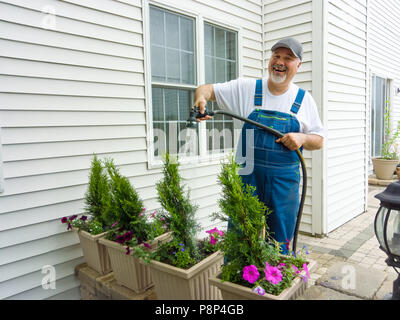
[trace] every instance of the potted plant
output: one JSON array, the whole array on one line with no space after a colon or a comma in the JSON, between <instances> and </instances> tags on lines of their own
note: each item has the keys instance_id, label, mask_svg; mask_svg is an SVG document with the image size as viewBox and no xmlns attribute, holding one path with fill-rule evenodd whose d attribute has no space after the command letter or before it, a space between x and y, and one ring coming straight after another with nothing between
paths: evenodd
<instances>
[{"instance_id":1,"label":"potted plant","mask_svg":"<svg viewBox=\"0 0 400 320\"><path fill-rule=\"evenodd\" d=\"M282 256L280 243L276 242L270 237L266 224L266 217L271 211L254 195L255 187L248 185L244 185L238 172L239 166L231 155L229 162L222 164L222 170L219 176L219 181L222 186L222 198L218 201L222 213L215 213L214 217L226 221L230 221L231 226L226 233L221 249L225 257L225 262L220 272L209 279L210 283L220 289L223 299L235 300L248 299L271 299L275 300L292 299L306 287L305 282L309 276L309 272L315 268L316 263L312 261L307 261L305 257L306 253L305 248L296 253Z\"/></svg>"},{"instance_id":2,"label":"potted plant","mask_svg":"<svg viewBox=\"0 0 400 320\"><path fill-rule=\"evenodd\" d=\"M396 168L399 162L399 159L397 151L397 140L400 134L400 121L398 122L396 130L392 133L391 126L391 117L389 101L388 99L386 102L384 117L384 142L382 145L381 153L381 157L372 158L373 167L376 175L376 179L387 180L392 179L396 171Z\"/></svg>"},{"instance_id":3,"label":"potted plant","mask_svg":"<svg viewBox=\"0 0 400 320\"><path fill-rule=\"evenodd\" d=\"M149 264L157 298L163 300L197 300L220 299L219 289L209 286L208 277L218 272L223 261L223 258L219 249L223 239L224 233L216 228L206 231L209 235L204 239L196 239L196 235L200 227L196 222L195 217L197 207L190 202L189 191L185 194L181 176L178 171L179 163L167 153L164 158L163 179L156 186L158 194L158 198L163 210L168 217L172 234L171 240L162 244L152 253L152 259Z\"/></svg>"},{"instance_id":4,"label":"potted plant","mask_svg":"<svg viewBox=\"0 0 400 320\"><path fill-rule=\"evenodd\" d=\"M100 238L104 237L110 224L106 221L112 217L106 215L104 204L109 196L109 191L107 178L100 160L94 155L91 165L88 188L85 194L84 203L85 201L85 215L74 215L62 218L60 222L68 224L67 230L72 230L78 233L83 254L88 266L103 275L111 272L111 266L109 257L106 249L99 241Z\"/></svg>"},{"instance_id":5,"label":"potted plant","mask_svg":"<svg viewBox=\"0 0 400 320\"><path fill-rule=\"evenodd\" d=\"M163 217L155 214L149 217L138 194L134 188L130 183L127 177L121 175L119 171L115 166L112 160L107 160L105 164L109 176L110 196L106 205L106 211L116 217L115 221L112 225L113 229L108 232L104 238L100 239L100 243L106 246L109 255L114 276L118 283L138 293L141 293L153 285L148 266L139 263L139 258L148 261L151 250L155 249L159 243L166 240L170 236L166 232L166 222Z\"/></svg>"}]
</instances>

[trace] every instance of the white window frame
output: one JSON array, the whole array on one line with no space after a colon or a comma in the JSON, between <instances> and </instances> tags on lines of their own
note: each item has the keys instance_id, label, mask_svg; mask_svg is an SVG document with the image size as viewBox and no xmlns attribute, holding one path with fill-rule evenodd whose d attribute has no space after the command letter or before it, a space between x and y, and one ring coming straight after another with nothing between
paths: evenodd
<instances>
[{"instance_id":1,"label":"white window frame","mask_svg":"<svg viewBox=\"0 0 400 320\"><path fill-rule=\"evenodd\" d=\"M152 80L151 72L150 17L150 6L155 6L161 9L188 16L195 20L195 37L196 59L196 87L205 83L205 75L204 32L204 23L206 22L232 31L237 33L237 71L238 77L242 77L242 27L233 25L230 21L221 21L211 16L200 14L193 11L179 1L179 8L172 6L169 1L159 0L143 0L143 23L144 45L144 61L145 85L146 123L147 145L147 163L148 169L157 169L161 168L163 164L161 159L154 156L153 141L154 137L153 126L152 101L152 84L156 84ZM221 160L227 156L227 152L215 153L210 153L207 151L206 136L206 124L204 121L199 124L199 155L190 157L188 156L179 158L179 162L190 167L206 166L212 164L219 164ZM162 83L161 86L174 88L179 87L186 87L180 84L172 85ZM237 130L233 129L234 141L237 141ZM191 89L192 86L185 86Z\"/></svg>"},{"instance_id":2,"label":"white window frame","mask_svg":"<svg viewBox=\"0 0 400 320\"><path fill-rule=\"evenodd\" d=\"M384 75L378 72L371 72L370 75L370 81L369 79L370 87L370 103L369 118L371 119L372 106L374 102L373 101L373 95L372 91L373 79L374 77L378 77L386 81L386 95L385 100L388 100L392 102L392 96L391 94L393 85L393 81L386 75ZM372 132L371 124L369 122L369 133L370 131L369 142L370 146L369 147L369 155L368 153L369 160L369 164L372 165L372 157L371 155L372 151L372 147L373 147L371 143L373 133L374 134L376 133ZM392 104L390 104L391 111L393 111L392 106ZM391 120L392 121L391 125L393 126L393 116ZM385 133L383 130L383 136ZM382 137L385 139L385 136ZM379 155L374 155L377 156L381 156ZM384 126L383 129L384 130Z\"/></svg>"}]
</instances>

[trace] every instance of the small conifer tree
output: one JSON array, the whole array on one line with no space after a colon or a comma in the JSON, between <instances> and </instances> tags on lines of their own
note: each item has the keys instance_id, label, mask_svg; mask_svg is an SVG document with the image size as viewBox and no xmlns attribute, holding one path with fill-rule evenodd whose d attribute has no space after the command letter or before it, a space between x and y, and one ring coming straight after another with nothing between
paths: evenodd
<instances>
[{"instance_id":1,"label":"small conifer tree","mask_svg":"<svg viewBox=\"0 0 400 320\"><path fill-rule=\"evenodd\" d=\"M222 279L231 282L238 283L242 281L241 275L238 271L249 265L254 265L258 267L262 267L266 261L279 261L279 249L278 251L267 243L269 237L268 230L266 230L266 214L269 214L269 209L254 195L255 187L248 185L244 185L238 171L240 167L235 161L232 155L227 163L222 163L222 170L219 176L219 182L222 187L222 197L219 201L219 205L222 212L214 214L214 218L224 221L229 221L231 226L225 234L225 240L222 246L222 251L224 252L225 260L229 262L222 267Z\"/></svg>"},{"instance_id":2,"label":"small conifer tree","mask_svg":"<svg viewBox=\"0 0 400 320\"><path fill-rule=\"evenodd\" d=\"M196 222L195 217L197 206L193 205L190 200L190 192L185 193L182 178L179 173L179 164L177 160L172 158L167 152L164 157L163 176L162 180L157 183L156 187L158 194L158 199L162 207L169 214L169 226L172 233L173 241L160 248L159 253L162 255L161 251L176 250L175 256L176 256L175 262L178 267L184 267L200 259L199 251L197 245L196 234L200 227Z\"/></svg>"},{"instance_id":3,"label":"small conifer tree","mask_svg":"<svg viewBox=\"0 0 400 320\"><path fill-rule=\"evenodd\" d=\"M103 224L103 226L110 225L104 219L104 210L105 208L104 203L109 196L109 191L107 177L101 162L95 154L91 163L91 168L88 187L84 197L85 207L85 213L91 215L93 219Z\"/></svg>"},{"instance_id":4,"label":"small conifer tree","mask_svg":"<svg viewBox=\"0 0 400 320\"><path fill-rule=\"evenodd\" d=\"M115 166L112 160L108 159L105 163L110 180L109 182L111 194L111 196L108 200L106 212L115 216L115 220L118 221L118 226L120 230L128 231L132 231L133 235L138 239L149 240L152 234L151 225L147 222L146 217L142 214L143 210L143 203L134 187L132 186L127 177L121 175L119 171Z\"/></svg>"}]
</instances>

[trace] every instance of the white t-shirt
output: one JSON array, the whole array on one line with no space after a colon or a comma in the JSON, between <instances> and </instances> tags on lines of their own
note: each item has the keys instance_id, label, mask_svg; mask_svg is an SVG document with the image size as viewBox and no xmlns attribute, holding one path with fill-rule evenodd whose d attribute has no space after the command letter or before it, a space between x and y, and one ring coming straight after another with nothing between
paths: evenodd
<instances>
[{"instance_id":1,"label":"white t-shirt","mask_svg":"<svg viewBox=\"0 0 400 320\"><path fill-rule=\"evenodd\" d=\"M229 82L214 84L213 86L216 99L219 106L239 115L243 117L247 118L253 110L257 108L262 109L282 112L295 115L300 124L300 132L308 134L315 134L324 137L324 129L320 120L316 104L310 93L307 90L297 115L290 111L298 92L299 87L292 82L287 92L278 96L271 94L268 88L267 79L263 79L263 94L262 107L254 106L254 97L255 93L256 79L250 79L240 78Z\"/></svg>"}]
</instances>

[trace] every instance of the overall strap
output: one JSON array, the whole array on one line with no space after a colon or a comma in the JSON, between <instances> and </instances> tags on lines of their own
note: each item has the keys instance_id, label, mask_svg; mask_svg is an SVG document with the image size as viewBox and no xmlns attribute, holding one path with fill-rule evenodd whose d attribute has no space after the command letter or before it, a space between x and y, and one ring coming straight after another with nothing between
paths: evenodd
<instances>
[{"instance_id":1,"label":"overall strap","mask_svg":"<svg viewBox=\"0 0 400 320\"><path fill-rule=\"evenodd\" d=\"M262 100L263 96L262 87L262 79L258 79L257 81L256 79L256 84L254 100L254 105L257 106L262 106Z\"/></svg>"},{"instance_id":2,"label":"overall strap","mask_svg":"<svg viewBox=\"0 0 400 320\"><path fill-rule=\"evenodd\" d=\"M295 101L292 106L291 108L291 112L295 114L297 114L299 110L306 92L304 89L299 88Z\"/></svg>"}]
</instances>

